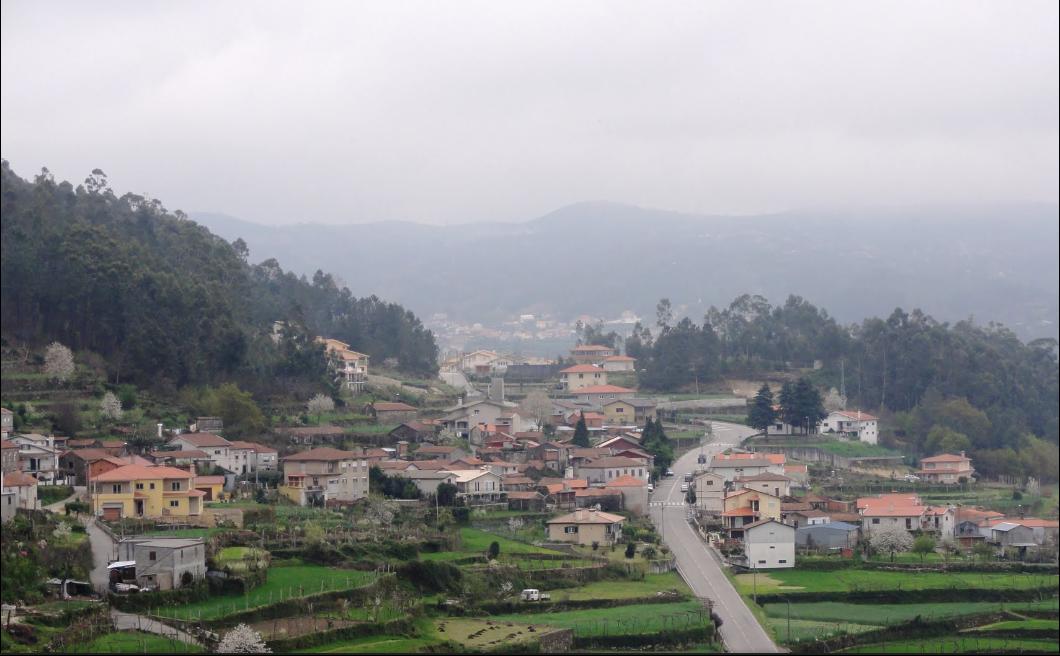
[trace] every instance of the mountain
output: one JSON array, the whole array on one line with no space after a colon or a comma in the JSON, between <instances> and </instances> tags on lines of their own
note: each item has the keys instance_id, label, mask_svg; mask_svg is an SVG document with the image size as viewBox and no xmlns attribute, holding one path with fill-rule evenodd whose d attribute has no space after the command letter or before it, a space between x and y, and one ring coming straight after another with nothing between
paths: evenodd
<instances>
[{"instance_id":1,"label":"mountain","mask_svg":"<svg viewBox=\"0 0 1060 656\"><path fill-rule=\"evenodd\" d=\"M1025 338L1058 336L1058 208L1054 205L1030 205L807 211L743 217L690 215L608 203L579 203L527 222L428 226L400 221L338 226L307 224L266 227L219 214L197 213L193 217L227 239L244 238L254 260L277 256L295 271L310 274L319 268L331 271L356 293L376 292L428 315L437 311L475 321L497 320L515 313L551 313L566 319L583 313L611 317L628 308L652 317L656 299L669 297L679 312L699 318L710 305L725 305L742 293L760 294L778 303L790 294L802 295L846 323L888 314L896 307L922 307L941 320L1001 321Z\"/></svg>"}]
</instances>

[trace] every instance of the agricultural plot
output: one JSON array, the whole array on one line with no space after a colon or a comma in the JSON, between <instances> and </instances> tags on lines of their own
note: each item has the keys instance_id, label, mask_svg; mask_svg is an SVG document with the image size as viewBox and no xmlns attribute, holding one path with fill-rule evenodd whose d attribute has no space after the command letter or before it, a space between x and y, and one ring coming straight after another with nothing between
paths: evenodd
<instances>
[{"instance_id":1,"label":"agricultural plot","mask_svg":"<svg viewBox=\"0 0 1060 656\"><path fill-rule=\"evenodd\" d=\"M216 558L218 567L227 568L234 573L244 572L250 564L256 563L257 567L267 567L269 562L268 553L261 549L242 546L234 546L221 549Z\"/></svg>"},{"instance_id":2,"label":"agricultural plot","mask_svg":"<svg viewBox=\"0 0 1060 656\"><path fill-rule=\"evenodd\" d=\"M1058 653L1058 641L1012 639L965 636L943 636L934 638L862 645L838 652L851 654L864 653L869 654L888 653L913 654L1001 653Z\"/></svg>"},{"instance_id":3,"label":"agricultural plot","mask_svg":"<svg viewBox=\"0 0 1060 656\"><path fill-rule=\"evenodd\" d=\"M269 570L267 582L242 596L220 596L186 604L166 606L154 609L152 613L161 617L190 620L197 619L209 620L221 618L231 614L294 598L304 597L325 592L356 588L372 582L376 577L376 573L351 570L343 570L320 566L298 565L274 567Z\"/></svg>"},{"instance_id":4,"label":"agricultural plot","mask_svg":"<svg viewBox=\"0 0 1060 656\"><path fill-rule=\"evenodd\" d=\"M960 572L902 572L852 569L827 572L809 570L789 569L785 570L772 570L767 574L741 574L734 577L738 588L742 594L751 594L757 586L757 593L810 592L838 592L935 589L995 589L1011 590L1030 589L1051 586L1055 588L1060 580L1056 575Z\"/></svg>"},{"instance_id":5,"label":"agricultural plot","mask_svg":"<svg viewBox=\"0 0 1060 656\"><path fill-rule=\"evenodd\" d=\"M326 654L330 653L343 654L379 654L392 653L397 654L414 653L422 648L437 644L436 640L425 638L394 636L381 636L368 636L351 640L337 642L322 646L319 646L293 652L298 653Z\"/></svg>"},{"instance_id":6,"label":"agricultural plot","mask_svg":"<svg viewBox=\"0 0 1060 656\"><path fill-rule=\"evenodd\" d=\"M918 617L926 621L1004 610L1048 610L1057 608L1057 599L1038 602L970 602L891 604L858 604L839 602L792 603L789 608L792 619L832 623L837 630L846 631L845 624L883 626L910 621ZM762 606L767 616L775 618L787 618L789 607L784 603L771 603Z\"/></svg>"},{"instance_id":7,"label":"agricultural plot","mask_svg":"<svg viewBox=\"0 0 1060 656\"><path fill-rule=\"evenodd\" d=\"M99 654L177 654L200 653L204 651L199 647L154 634L134 631L123 631L104 634L83 645L73 645L67 647L68 653Z\"/></svg>"},{"instance_id":8,"label":"agricultural plot","mask_svg":"<svg viewBox=\"0 0 1060 656\"><path fill-rule=\"evenodd\" d=\"M496 649L506 645L514 645L531 642L543 633L547 633L550 629L541 625L528 624L523 621L505 621L494 619L446 618L435 621L433 628L438 638L455 642L467 648L480 649Z\"/></svg>"},{"instance_id":9,"label":"agricultural plot","mask_svg":"<svg viewBox=\"0 0 1060 656\"><path fill-rule=\"evenodd\" d=\"M553 601L600 599L634 599L668 593L674 591L681 595L691 595L691 591L680 576L673 572L661 574L646 574L643 580L609 580L593 582L570 590L559 590L552 592Z\"/></svg>"},{"instance_id":10,"label":"agricultural plot","mask_svg":"<svg viewBox=\"0 0 1060 656\"><path fill-rule=\"evenodd\" d=\"M694 628L710 623L710 615L698 600L672 603L638 604L605 608L542 613L530 615L524 614L503 615L495 616L493 620L520 623L532 618L538 620L539 625L573 629L575 637L630 635Z\"/></svg>"}]
</instances>

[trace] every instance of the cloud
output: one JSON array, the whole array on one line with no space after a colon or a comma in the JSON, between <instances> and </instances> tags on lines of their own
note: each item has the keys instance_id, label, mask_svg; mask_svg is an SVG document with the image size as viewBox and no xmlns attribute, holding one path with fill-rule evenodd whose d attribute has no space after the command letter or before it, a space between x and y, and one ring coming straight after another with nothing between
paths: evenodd
<instances>
[{"instance_id":1,"label":"cloud","mask_svg":"<svg viewBox=\"0 0 1060 656\"><path fill-rule=\"evenodd\" d=\"M1058 17L1055 2L848 3L838 2L335 3L4 3L2 21L2 154L24 175L45 164L61 177L79 180L96 165L107 171L117 189L151 193L173 208L220 211L267 223L404 219L438 223L529 218L569 202L604 199L696 212L754 212L840 203L1058 202Z\"/></svg>"}]
</instances>

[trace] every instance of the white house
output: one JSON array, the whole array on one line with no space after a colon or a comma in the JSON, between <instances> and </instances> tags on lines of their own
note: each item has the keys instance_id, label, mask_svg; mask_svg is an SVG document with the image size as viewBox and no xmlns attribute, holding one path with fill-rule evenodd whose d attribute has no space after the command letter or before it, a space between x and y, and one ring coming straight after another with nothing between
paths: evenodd
<instances>
[{"instance_id":1,"label":"white house","mask_svg":"<svg viewBox=\"0 0 1060 656\"><path fill-rule=\"evenodd\" d=\"M743 526L744 536L744 549L748 567L755 569L793 568L795 564L795 528L772 519L766 519Z\"/></svg>"},{"instance_id":2,"label":"white house","mask_svg":"<svg viewBox=\"0 0 1060 656\"><path fill-rule=\"evenodd\" d=\"M723 509L723 502L725 491L725 477L717 472L707 470L698 472L695 477L696 505L697 509L712 513L721 513Z\"/></svg>"},{"instance_id":3,"label":"white house","mask_svg":"<svg viewBox=\"0 0 1060 656\"><path fill-rule=\"evenodd\" d=\"M878 443L878 418L860 410L843 410L831 412L822 422L819 429L821 433L831 433L844 434L856 436L859 441L874 444Z\"/></svg>"},{"instance_id":4,"label":"white house","mask_svg":"<svg viewBox=\"0 0 1060 656\"><path fill-rule=\"evenodd\" d=\"M768 472L747 476L741 476L734 479L734 482L737 488L748 488L772 494L779 497L785 497L790 495L791 486L792 480L786 476L779 474L772 473Z\"/></svg>"},{"instance_id":5,"label":"white house","mask_svg":"<svg viewBox=\"0 0 1060 656\"><path fill-rule=\"evenodd\" d=\"M18 468L23 472L31 475L39 481L53 484L59 473L59 450L55 445L54 437L35 434L19 434L11 437L10 441L18 446Z\"/></svg>"},{"instance_id":6,"label":"white house","mask_svg":"<svg viewBox=\"0 0 1060 656\"><path fill-rule=\"evenodd\" d=\"M774 466L772 462L764 458L752 458L733 460L720 460L715 456L707 469L717 474L727 481L733 481L738 478L753 476L770 472L770 468Z\"/></svg>"}]
</instances>

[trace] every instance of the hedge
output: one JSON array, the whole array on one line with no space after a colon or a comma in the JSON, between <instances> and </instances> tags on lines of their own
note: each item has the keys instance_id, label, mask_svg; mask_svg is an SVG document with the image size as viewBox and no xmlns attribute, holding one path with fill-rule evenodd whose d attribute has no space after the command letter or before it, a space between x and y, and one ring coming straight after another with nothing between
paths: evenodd
<instances>
[{"instance_id":1,"label":"hedge","mask_svg":"<svg viewBox=\"0 0 1060 656\"><path fill-rule=\"evenodd\" d=\"M792 653L819 654L830 653L862 644L869 644L899 640L913 640L921 638L929 638L952 634L965 629L1010 618L1009 613L1002 611L995 611L990 613L927 621L918 618L913 621L856 634L846 634L823 640L810 639L789 644Z\"/></svg>"},{"instance_id":2,"label":"hedge","mask_svg":"<svg viewBox=\"0 0 1060 656\"><path fill-rule=\"evenodd\" d=\"M478 605L475 610L494 615L501 615L527 613L560 612L576 610L619 607L624 605L673 603L688 600L688 595L679 594L672 596L668 595L610 599L592 599L526 603L527 602L499 602Z\"/></svg>"},{"instance_id":3,"label":"hedge","mask_svg":"<svg viewBox=\"0 0 1060 656\"><path fill-rule=\"evenodd\" d=\"M757 604L780 603L788 602L797 603L828 601L855 603L874 603L887 604L953 602L968 601L970 596L974 596L975 600L987 602L1034 601L1044 598L1053 598L1056 594L1056 586L1015 590L950 588L911 590L859 591L790 592L781 594L774 593L757 595Z\"/></svg>"},{"instance_id":4,"label":"hedge","mask_svg":"<svg viewBox=\"0 0 1060 656\"><path fill-rule=\"evenodd\" d=\"M916 563L896 563L868 561L861 564L861 569L892 571L956 572L999 573L1024 573L1046 575L1055 575L1060 574L1060 566L1053 564L1045 564L1014 562L959 562L928 565ZM804 568L803 562L798 567Z\"/></svg>"},{"instance_id":5,"label":"hedge","mask_svg":"<svg viewBox=\"0 0 1060 656\"><path fill-rule=\"evenodd\" d=\"M573 641L573 649L601 648L628 649L656 646L672 646L713 640L715 635L715 628L709 624L698 628L640 634L629 634L605 636L575 637Z\"/></svg>"}]
</instances>

